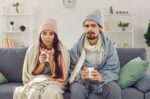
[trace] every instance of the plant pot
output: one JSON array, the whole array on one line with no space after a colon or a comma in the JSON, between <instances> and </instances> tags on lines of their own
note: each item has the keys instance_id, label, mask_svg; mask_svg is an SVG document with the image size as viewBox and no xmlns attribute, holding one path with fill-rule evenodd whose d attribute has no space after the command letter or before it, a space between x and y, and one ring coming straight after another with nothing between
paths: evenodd
<instances>
[{"instance_id":1,"label":"plant pot","mask_svg":"<svg viewBox=\"0 0 150 99\"><path fill-rule=\"evenodd\" d=\"M26 27L22 25L21 27L20 25L20 30L23 31L25 31Z\"/></svg>"},{"instance_id":2,"label":"plant pot","mask_svg":"<svg viewBox=\"0 0 150 99\"><path fill-rule=\"evenodd\" d=\"M126 31L126 27L122 27L122 31Z\"/></svg>"}]
</instances>

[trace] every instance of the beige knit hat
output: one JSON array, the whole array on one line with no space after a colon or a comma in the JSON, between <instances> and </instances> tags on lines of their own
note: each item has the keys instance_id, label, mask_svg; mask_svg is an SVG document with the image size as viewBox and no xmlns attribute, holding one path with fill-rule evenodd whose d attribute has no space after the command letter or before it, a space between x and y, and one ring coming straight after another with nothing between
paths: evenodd
<instances>
[{"instance_id":1,"label":"beige knit hat","mask_svg":"<svg viewBox=\"0 0 150 99\"><path fill-rule=\"evenodd\" d=\"M51 30L55 32L56 34L57 32L57 24L55 19L51 18L50 19L46 19L41 25L39 29L39 33L40 33L45 30Z\"/></svg>"}]
</instances>

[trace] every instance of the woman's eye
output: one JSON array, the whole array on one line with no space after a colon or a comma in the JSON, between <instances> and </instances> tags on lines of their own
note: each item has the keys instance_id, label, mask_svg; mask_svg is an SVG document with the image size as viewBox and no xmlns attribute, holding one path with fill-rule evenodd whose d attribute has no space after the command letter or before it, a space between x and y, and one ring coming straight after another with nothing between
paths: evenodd
<instances>
[{"instance_id":1,"label":"woman's eye","mask_svg":"<svg viewBox=\"0 0 150 99\"><path fill-rule=\"evenodd\" d=\"M50 35L54 35L54 33L52 32L50 32Z\"/></svg>"},{"instance_id":2,"label":"woman's eye","mask_svg":"<svg viewBox=\"0 0 150 99\"><path fill-rule=\"evenodd\" d=\"M42 32L43 35L46 35L46 32Z\"/></svg>"}]
</instances>

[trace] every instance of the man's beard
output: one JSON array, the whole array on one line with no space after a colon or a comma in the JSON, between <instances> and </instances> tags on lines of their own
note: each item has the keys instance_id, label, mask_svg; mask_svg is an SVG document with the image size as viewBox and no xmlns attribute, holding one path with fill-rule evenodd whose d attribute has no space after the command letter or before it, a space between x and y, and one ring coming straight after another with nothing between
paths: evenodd
<instances>
[{"instance_id":1,"label":"man's beard","mask_svg":"<svg viewBox=\"0 0 150 99\"><path fill-rule=\"evenodd\" d=\"M86 33L86 35L87 39L92 40L96 39L98 36L94 35L96 34L92 32L90 32Z\"/></svg>"}]
</instances>

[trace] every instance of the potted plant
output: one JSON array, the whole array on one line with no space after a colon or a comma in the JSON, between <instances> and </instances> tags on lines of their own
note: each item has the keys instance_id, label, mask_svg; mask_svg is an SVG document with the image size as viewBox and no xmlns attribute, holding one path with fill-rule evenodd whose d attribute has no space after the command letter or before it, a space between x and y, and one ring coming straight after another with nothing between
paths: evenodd
<instances>
[{"instance_id":1,"label":"potted plant","mask_svg":"<svg viewBox=\"0 0 150 99\"><path fill-rule=\"evenodd\" d=\"M21 31L25 31L26 27L23 25L22 25L19 27Z\"/></svg>"},{"instance_id":2,"label":"potted plant","mask_svg":"<svg viewBox=\"0 0 150 99\"><path fill-rule=\"evenodd\" d=\"M17 8L21 5L20 4L17 0L14 4L13 2L13 7L14 7L17 13L19 13L19 8Z\"/></svg>"},{"instance_id":3,"label":"potted plant","mask_svg":"<svg viewBox=\"0 0 150 99\"><path fill-rule=\"evenodd\" d=\"M122 31L125 31L126 29L126 27L128 27L130 23L128 22L124 22L120 21L118 25L118 26L122 28Z\"/></svg>"},{"instance_id":4,"label":"potted plant","mask_svg":"<svg viewBox=\"0 0 150 99\"><path fill-rule=\"evenodd\" d=\"M14 29L14 21L10 21L10 30L13 31Z\"/></svg>"},{"instance_id":5,"label":"potted plant","mask_svg":"<svg viewBox=\"0 0 150 99\"><path fill-rule=\"evenodd\" d=\"M147 31L144 35L144 37L146 41L145 41L148 47L149 45L150 47L150 21L149 19L149 23Z\"/></svg>"}]
</instances>

